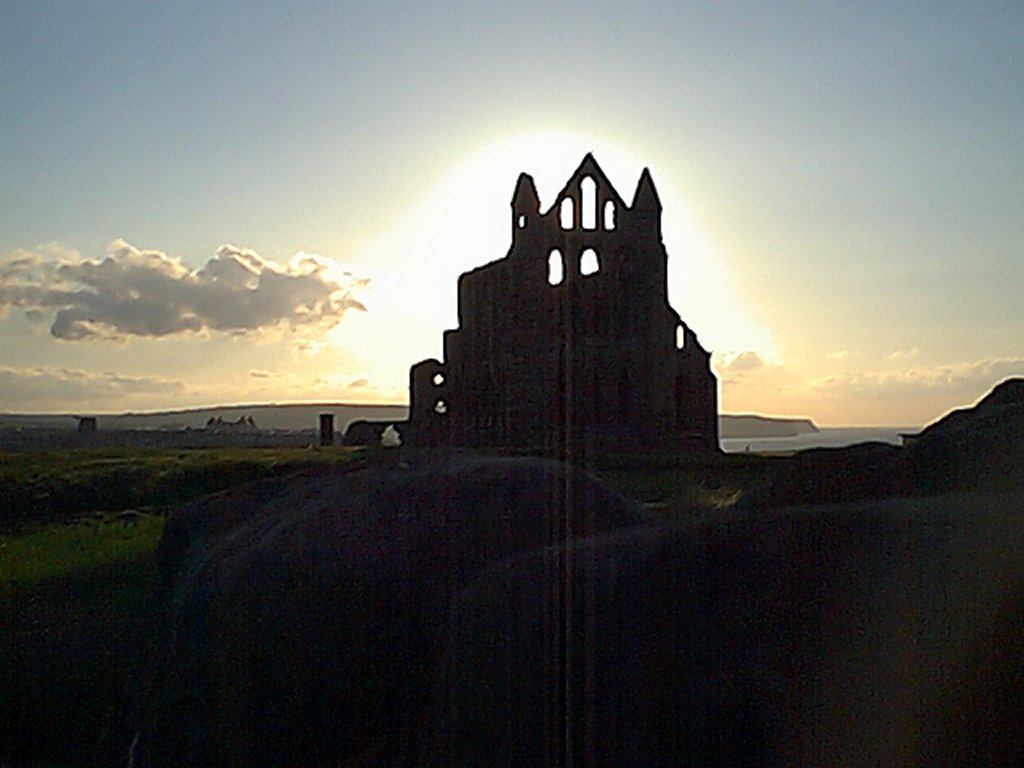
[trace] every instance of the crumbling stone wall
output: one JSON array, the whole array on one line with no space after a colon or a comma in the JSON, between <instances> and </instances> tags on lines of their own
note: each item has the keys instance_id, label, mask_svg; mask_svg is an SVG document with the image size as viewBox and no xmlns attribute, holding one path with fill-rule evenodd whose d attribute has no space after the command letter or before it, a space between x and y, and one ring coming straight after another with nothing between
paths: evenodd
<instances>
[{"instance_id":1,"label":"crumbling stone wall","mask_svg":"<svg viewBox=\"0 0 1024 768\"><path fill-rule=\"evenodd\" d=\"M458 328L444 332L444 360L427 359L411 367L409 442L420 445L503 446L634 451L717 450L717 384L708 353L667 300L667 254L661 239L661 205L649 172L644 169L630 205L622 199L589 153L547 211L542 213L534 182L528 174L520 174L512 201L512 243L507 256L461 275L458 286Z\"/></svg>"}]
</instances>

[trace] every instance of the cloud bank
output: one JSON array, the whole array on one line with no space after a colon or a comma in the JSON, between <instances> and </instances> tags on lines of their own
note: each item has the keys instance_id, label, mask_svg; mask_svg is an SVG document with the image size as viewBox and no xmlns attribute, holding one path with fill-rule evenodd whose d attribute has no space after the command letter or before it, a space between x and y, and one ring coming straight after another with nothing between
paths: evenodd
<instances>
[{"instance_id":1,"label":"cloud bank","mask_svg":"<svg viewBox=\"0 0 1024 768\"><path fill-rule=\"evenodd\" d=\"M724 374L734 374L761 369L768 365L758 352L749 350L741 352L720 354L716 358L716 367Z\"/></svg>"},{"instance_id":2,"label":"cloud bank","mask_svg":"<svg viewBox=\"0 0 1024 768\"><path fill-rule=\"evenodd\" d=\"M50 367L18 368L0 366L0 410L22 410L33 407L48 409L60 407L59 403L89 403L98 398L126 403L139 396L178 396L186 390L182 381L154 376L130 376L112 372L99 373L77 369Z\"/></svg>"},{"instance_id":3,"label":"cloud bank","mask_svg":"<svg viewBox=\"0 0 1024 768\"><path fill-rule=\"evenodd\" d=\"M254 251L222 244L201 269L191 270L182 260L157 250L142 250L119 238L110 244L107 257L101 261L85 259L75 252L49 247L33 251L20 250L0 258L0 310L15 306L34 319L47 319L52 336L65 340L102 339L123 340L132 337L161 337L176 334L195 334L209 331L246 334L276 327L315 327L322 332L338 324L346 311L366 309L353 295L369 283L341 269L335 262L322 256L300 253L284 265L263 258Z\"/></svg>"},{"instance_id":4,"label":"cloud bank","mask_svg":"<svg viewBox=\"0 0 1024 768\"><path fill-rule=\"evenodd\" d=\"M958 398L964 406L984 394L1005 378L1024 376L1024 358L1008 357L978 360L937 366L875 372L846 372L828 376L812 381L809 388L820 394L844 397L853 396L878 400L919 399L937 394Z\"/></svg>"},{"instance_id":5,"label":"cloud bank","mask_svg":"<svg viewBox=\"0 0 1024 768\"><path fill-rule=\"evenodd\" d=\"M1017 356L996 357L934 365L907 365L921 354L913 348L882 356L873 362L875 369L850 369L815 377L766 361L754 352L716 354L714 361L721 387L721 408L727 412L752 412L810 416L823 425L884 424L904 426L930 423L952 408L968 406L989 392L997 384L1008 377L1024 377L1024 358ZM841 357L862 357L861 353L850 352Z\"/></svg>"}]
</instances>

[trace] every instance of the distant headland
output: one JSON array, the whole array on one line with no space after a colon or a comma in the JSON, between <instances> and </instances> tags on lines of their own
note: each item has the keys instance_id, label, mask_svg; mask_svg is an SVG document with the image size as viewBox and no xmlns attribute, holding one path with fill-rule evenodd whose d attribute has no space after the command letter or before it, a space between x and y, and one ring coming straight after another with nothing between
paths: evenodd
<instances>
[{"instance_id":1,"label":"distant headland","mask_svg":"<svg viewBox=\"0 0 1024 768\"><path fill-rule=\"evenodd\" d=\"M741 438L794 437L800 435L820 432L819 427L809 418L770 417L750 414L742 414L730 415L724 414L719 417L720 438Z\"/></svg>"}]
</instances>

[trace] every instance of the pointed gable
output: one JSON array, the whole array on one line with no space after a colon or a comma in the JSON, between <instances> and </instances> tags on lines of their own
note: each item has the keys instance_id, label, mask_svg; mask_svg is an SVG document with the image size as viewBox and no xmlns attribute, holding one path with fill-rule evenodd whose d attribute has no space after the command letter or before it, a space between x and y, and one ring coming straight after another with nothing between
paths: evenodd
<instances>
[{"instance_id":1,"label":"pointed gable","mask_svg":"<svg viewBox=\"0 0 1024 768\"><path fill-rule=\"evenodd\" d=\"M597 162L592 153L588 152L555 198L553 205L548 210L545 215L558 207L562 199L568 196L579 202L577 196L582 180L589 177L594 180L602 200L613 200L617 207L624 208L626 204Z\"/></svg>"}]
</instances>

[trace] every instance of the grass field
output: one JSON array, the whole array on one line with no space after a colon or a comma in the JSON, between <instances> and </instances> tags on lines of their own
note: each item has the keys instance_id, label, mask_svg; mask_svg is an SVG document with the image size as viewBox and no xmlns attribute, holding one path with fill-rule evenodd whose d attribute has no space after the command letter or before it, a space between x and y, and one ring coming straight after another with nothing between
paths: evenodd
<instances>
[{"instance_id":1,"label":"grass field","mask_svg":"<svg viewBox=\"0 0 1024 768\"><path fill-rule=\"evenodd\" d=\"M112 450L0 453L0 713L0 765L79 766L93 764L110 713L131 681L140 656L139 623L154 574L154 551L163 528L164 514L178 504L243 482L281 475L313 466L373 461L373 451L334 449ZM729 505L745 490L769 477L773 460L752 456L723 456L700 459L643 458L606 456L591 469L609 485L646 505L656 517L667 519Z\"/></svg>"},{"instance_id":2,"label":"grass field","mask_svg":"<svg viewBox=\"0 0 1024 768\"><path fill-rule=\"evenodd\" d=\"M0 529L9 530L41 522L68 521L96 511L160 510L240 483L284 474L307 467L348 462L361 456L358 450L341 448L320 449L296 448L262 449L229 448L184 450L132 449L69 450L38 452L0 452Z\"/></svg>"},{"instance_id":3,"label":"grass field","mask_svg":"<svg viewBox=\"0 0 1024 768\"><path fill-rule=\"evenodd\" d=\"M357 451L334 449L80 450L0 453L0 713L0 765L82 766L92 764L108 716L131 677L139 657L138 621L153 580L154 554L168 509L191 499L247 481L282 475L307 467L364 460Z\"/></svg>"},{"instance_id":4,"label":"grass field","mask_svg":"<svg viewBox=\"0 0 1024 768\"><path fill-rule=\"evenodd\" d=\"M602 458L592 470L605 483L629 498L642 502L652 516L667 522L711 510L724 509L733 505L742 494L768 482L782 457L734 454L686 457L648 457L614 456Z\"/></svg>"}]
</instances>

